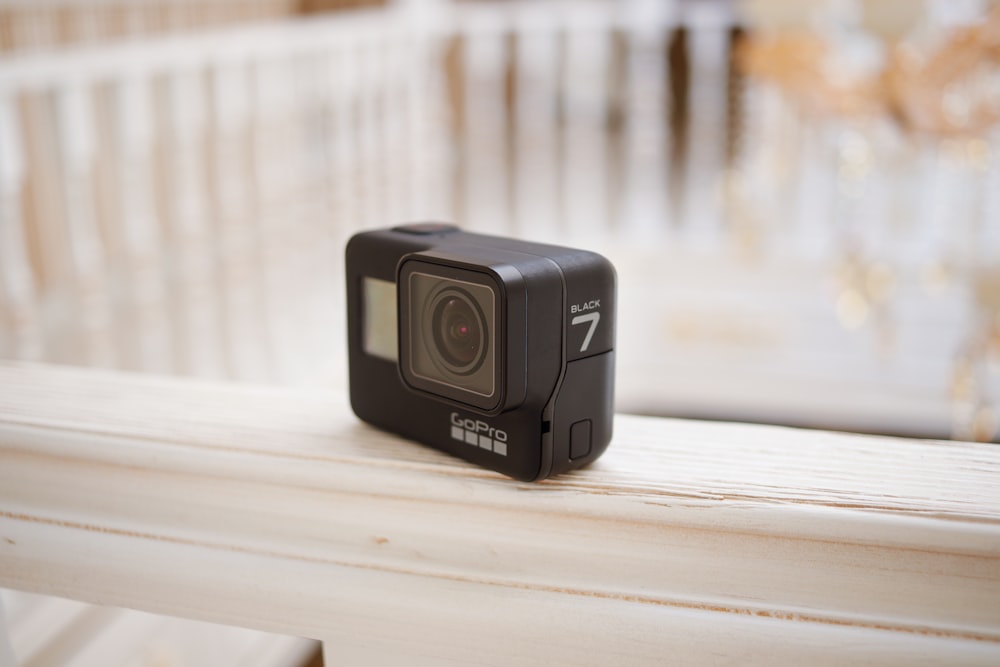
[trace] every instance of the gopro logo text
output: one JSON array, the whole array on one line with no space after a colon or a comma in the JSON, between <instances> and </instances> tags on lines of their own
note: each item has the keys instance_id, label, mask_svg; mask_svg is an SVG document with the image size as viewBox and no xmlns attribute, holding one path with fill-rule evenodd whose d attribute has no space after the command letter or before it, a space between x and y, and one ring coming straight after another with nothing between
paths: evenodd
<instances>
[{"instance_id":1,"label":"gopro logo text","mask_svg":"<svg viewBox=\"0 0 1000 667\"><path fill-rule=\"evenodd\" d=\"M451 437L456 440L491 451L503 456L507 456L507 443L508 437L506 432L491 426L485 421L462 417L456 412L452 412L450 416L451 426Z\"/></svg>"}]
</instances>

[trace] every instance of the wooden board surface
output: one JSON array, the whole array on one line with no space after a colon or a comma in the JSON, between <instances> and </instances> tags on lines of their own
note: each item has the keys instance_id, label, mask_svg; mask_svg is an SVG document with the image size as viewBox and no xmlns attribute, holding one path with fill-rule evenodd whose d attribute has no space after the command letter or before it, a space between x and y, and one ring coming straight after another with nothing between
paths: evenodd
<instances>
[{"instance_id":1,"label":"wooden board surface","mask_svg":"<svg viewBox=\"0 0 1000 667\"><path fill-rule=\"evenodd\" d=\"M619 416L610 451L593 467L538 484L520 484L370 428L353 418L343 392L258 387L32 365L0 365L0 586L325 640L330 664L407 658L412 665L453 661L487 664L787 663L998 664L1000 645L1000 449L993 445L880 438L780 428Z\"/></svg>"}]
</instances>

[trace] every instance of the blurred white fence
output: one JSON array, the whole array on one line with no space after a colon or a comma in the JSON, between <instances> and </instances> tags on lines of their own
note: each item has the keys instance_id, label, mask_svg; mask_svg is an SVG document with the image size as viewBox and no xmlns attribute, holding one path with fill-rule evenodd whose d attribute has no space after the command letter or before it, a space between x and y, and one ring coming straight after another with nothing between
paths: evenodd
<instances>
[{"instance_id":1,"label":"blurred white fence","mask_svg":"<svg viewBox=\"0 0 1000 667\"><path fill-rule=\"evenodd\" d=\"M616 16L610 6L577 4L563 7L471 7L432 16L397 9L319 20L9 58L0 64L0 130L2 138L3 323L0 354L7 357L245 379L295 381L322 370L339 351L331 343L340 333L340 243L354 230L410 219L455 218L469 228L555 239L615 229L622 205L638 212L629 218L654 229L665 224L667 131L630 123L626 154L611 156L609 114L634 112L656 126L668 100L663 36L668 14ZM633 94L625 100L610 67L614 45L624 46ZM721 134L711 145L719 153Z\"/></svg>"},{"instance_id":2,"label":"blurred white fence","mask_svg":"<svg viewBox=\"0 0 1000 667\"><path fill-rule=\"evenodd\" d=\"M468 228L587 246L608 253L620 271L619 408L916 433L947 434L952 420L950 385L954 355L963 342L976 305L957 283L935 298L921 289L920 277L945 233L946 214L920 217L903 244L892 228L871 221L875 207L850 217L862 244L890 258L895 291L890 326L876 336L845 330L838 321L836 271L843 262L843 206L836 186L843 132L819 130L789 115L768 90L739 81L732 72L730 50L736 20L728 3L525 3L443 6L415 3L330 18L8 58L0 66L0 357L296 384L344 381L342 244L355 230L417 219L451 219ZM913 167L915 192L937 183L936 208L944 213L969 184L939 185L953 166L930 158ZM792 152L775 144L776 127L800 131ZM737 174L744 188L740 198L722 198ZM995 160L981 188L997 193ZM686 70L684 86L671 77Z\"/></svg>"},{"instance_id":3,"label":"blurred white fence","mask_svg":"<svg viewBox=\"0 0 1000 667\"><path fill-rule=\"evenodd\" d=\"M415 122L424 62L413 54L421 47L393 15L365 15L341 21L301 23L8 60L0 65L0 125L2 137L3 356L153 371L265 380L286 380L313 373L332 356L331 329L339 329L339 245L349 232L412 212L412 194L429 190L406 161L432 153Z\"/></svg>"}]
</instances>

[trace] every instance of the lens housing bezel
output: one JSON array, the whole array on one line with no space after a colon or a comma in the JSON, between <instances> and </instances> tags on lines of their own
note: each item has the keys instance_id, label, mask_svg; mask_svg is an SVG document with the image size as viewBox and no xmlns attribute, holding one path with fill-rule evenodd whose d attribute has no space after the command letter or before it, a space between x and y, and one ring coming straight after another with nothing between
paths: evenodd
<instances>
[{"instance_id":1,"label":"lens housing bezel","mask_svg":"<svg viewBox=\"0 0 1000 667\"><path fill-rule=\"evenodd\" d=\"M401 261L398 275L399 297L399 367L404 383L413 390L487 411L496 409L501 405L504 392L504 356L506 318L504 312L504 291L496 277L487 271L413 259ZM450 292L462 292L479 309L486 349L466 373L461 372L461 367L450 367L431 355L435 367L430 369L422 355L427 355L426 340L433 337L433 310L441 296ZM422 278L437 280L437 284L429 290L414 289L415 281ZM490 379L488 389L482 384L486 376ZM488 293L490 304L482 296Z\"/></svg>"}]
</instances>

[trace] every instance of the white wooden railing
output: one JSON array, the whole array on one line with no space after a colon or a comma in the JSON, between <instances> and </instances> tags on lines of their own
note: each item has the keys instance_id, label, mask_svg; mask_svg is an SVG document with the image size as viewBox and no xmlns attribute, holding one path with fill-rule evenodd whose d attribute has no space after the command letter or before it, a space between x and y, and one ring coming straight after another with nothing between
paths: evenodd
<instances>
[{"instance_id":1,"label":"white wooden railing","mask_svg":"<svg viewBox=\"0 0 1000 667\"><path fill-rule=\"evenodd\" d=\"M618 415L614 442L593 467L538 484L518 483L368 427L353 418L343 392L226 384L54 367L4 365L0 375L0 585L99 603L324 640L327 664L853 664L996 664L1000 655L1000 450L993 445L896 439Z\"/></svg>"},{"instance_id":2,"label":"white wooden railing","mask_svg":"<svg viewBox=\"0 0 1000 667\"><path fill-rule=\"evenodd\" d=\"M264 27L227 34L169 38L151 47L143 43L10 61L0 68L0 126L3 136L3 232L4 355L183 374L294 381L336 355L325 340L338 306L339 244L347 231L406 216L401 210L365 209L359 203L394 202L409 213L407 193L389 176L389 147L382 142L382 129L406 125L409 91L421 79L408 76L408 67L423 66L420 57L403 60L411 45L392 16L362 15L349 20ZM405 155L427 154L415 143ZM298 358L282 358L282 351L299 350ZM380 102L391 94L395 105Z\"/></svg>"}]
</instances>

